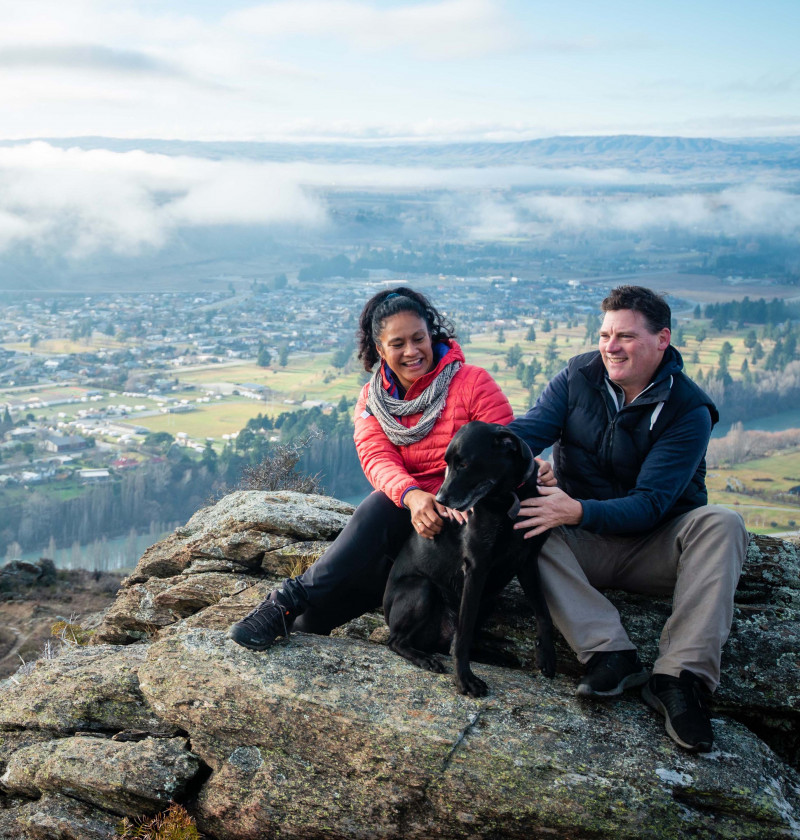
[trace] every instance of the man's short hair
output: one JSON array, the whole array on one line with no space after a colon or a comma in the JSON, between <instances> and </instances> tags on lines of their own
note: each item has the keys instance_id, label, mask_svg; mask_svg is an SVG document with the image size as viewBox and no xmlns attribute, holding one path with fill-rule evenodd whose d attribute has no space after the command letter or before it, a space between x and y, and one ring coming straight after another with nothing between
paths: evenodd
<instances>
[{"instance_id":1,"label":"man's short hair","mask_svg":"<svg viewBox=\"0 0 800 840\"><path fill-rule=\"evenodd\" d=\"M632 310L640 313L644 316L649 331L654 335L664 328L671 329L671 310L664 297L645 287L628 285L624 285L613 289L607 297L602 301L601 308L603 312L623 310Z\"/></svg>"}]
</instances>

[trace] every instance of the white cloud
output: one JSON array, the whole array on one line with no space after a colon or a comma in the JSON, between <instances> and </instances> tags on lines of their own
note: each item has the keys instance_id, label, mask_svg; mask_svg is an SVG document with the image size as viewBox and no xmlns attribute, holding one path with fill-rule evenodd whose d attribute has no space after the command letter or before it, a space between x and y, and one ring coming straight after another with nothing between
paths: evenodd
<instances>
[{"instance_id":1,"label":"white cloud","mask_svg":"<svg viewBox=\"0 0 800 840\"><path fill-rule=\"evenodd\" d=\"M54 46L20 46L0 48L0 68L13 68L50 67L63 70L84 69L101 72L142 73L171 76L178 75L175 68L169 63L154 59L144 53L132 50L120 50L92 44L75 44Z\"/></svg>"},{"instance_id":2,"label":"white cloud","mask_svg":"<svg viewBox=\"0 0 800 840\"><path fill-rule=\"evenodd\" d=\"M285 177L278 165L211 161L185 157L174 158L142 152L117 153L100 150L59 149L41 142L0 149L0 249L26 240L38 250L59 250L72 257L86 257L103 249L127 256L164 246L179 227L219 224L291 224L318 225L325 223L325 208L294 179Z\"/></svg>"},{"instance_id":3,"label":"white cloud","mask_svg":"<svg viewBox=\"0 0 800 840\"><path fill-rule=\"evenodd\" d=\"M283 166L285 171L304 184L321 187L339 187L401 191L425 189L437 189L458 191L490 189L497 190L515 187L564 187L580 185L614 186L623 185L660 185L673 183L673 176L656 173L638 173L619 168L591 169L587 167L551 168L521 165L501 166L445 167L321 164L294 163Z\"/></svg>"},{"instance_id":4,"label":"white cloud","mask_svg":"<svg viewBox=\"0 0 800 840\"><path fill-rule=\"evenodd\" d=\"M619 196L527 195L504 203L492 198L479 204L469 226L472 236L478 239L490 239L505 236L545 236L560 232L596 234L606 231L621 231L635 233L671 229L680 230L690 234L734 236L747 235L797 236L800 231L800 195L753 184L734 187L715 192L685 192L664 196L641 197Z\"/></svg>"},{"instance_id":5,"label":"white cloud","mask_svg":"<svg viewBox=\"0 0 800 840\"><path fill-rule=\"evenodd\" d=\"M279 164L236 163L232 162L202 163L196 161L199 176L185 194L170 202L163 211L176 225L263 224L299 223L313 226L323 224L326 218L322 203L311 195L292 174Z\"/></svg>"}]
</instances>

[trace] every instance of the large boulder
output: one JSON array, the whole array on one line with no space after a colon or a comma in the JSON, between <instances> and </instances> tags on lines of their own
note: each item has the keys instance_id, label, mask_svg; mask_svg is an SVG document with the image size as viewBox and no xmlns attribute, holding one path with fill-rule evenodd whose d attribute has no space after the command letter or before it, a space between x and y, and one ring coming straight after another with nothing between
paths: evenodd
<instances>
[{"instance_id":1,"label":"large boulder","mask_svg":"<svg viewBox=\"0 0 800 840\"><path fill-rule=\"evenodd\" d=\"M173 797L185 803L209 840L249 838L393 838L640 837L800 838L798 671L800 643L800 564L796 547L778 540L754 537L737 594L734 625L723 659L723 676L714 704L715 750L697 757L681 751L665 734L662 720L633 692L614 703L585 702L574 697L575 656L560 642L559 674L551 682L537 674L531 612L518 586L507 587L479 638L473 656L492 693L479 701L457 695L451 676L420 671L386 649L387 629L379 611L358 618L326 638L297 634L258 654L228 641L225 630L262 600L283 578L322 553L346 522L352 507L326 497L252 491L228 496L148 551L123 586L88 648L67 644L59 655L27 666L0 685L0 839L116 837L116 818L151 813ZM610 593L644 659L651 661L671 604L666 600Z\"/></svg>"},{"instance_id":2,"label":"large boulder","mask_svg":"<svg viewBox=\"0 0 800 840\"><path fill-rule=\"evenodd\" d=\"M47 558L42 558L34 562L19 560L11 560L0 567L0 600L8 596L33 587L52 585L56 580L56 569L53 561Z\"/></svg>"},{"instance_id":3,"label":"large boulder","mask_svg":"<svg viewBox=\"0 0 800 840\"><path fill-rule=\"evenodd\" d=\"M248 612L285 576L298 572L297 562L315 560L344 525L352 508L330 498L303 494L242 491L227 496L216 505L195 514L186 526L149 551L161 559L155 568L145 555L95 634L94 641L122 644L151 639L175 626L225 628ZM715 697L716 708L749 725L796 767L800 761L800 714L798 710L800 659L800 559L796 545L768 537L752 538L737 594L732 634L724 653L722 680ZM535 670L535 635L529 606L520 588L512 583L498 600L497 606L479 636L474 655L477 660L524 670ZM613 592L608 594L618 607L630 635L646 663L655 661L659 635L672 607L669 600ZM389 638L380 612L361 617L335 633L382 643ZM576 675L581 671L572 653L562 641L558 647L561 672ZM242 538L249 544L250 566L242 565ZM174 540L191 540L191 552L182 541L179 547ZM166 571L180 568L181 574L167 576ZM286 541L266 548L270 540ZM258 551L252 535L260 535Z\"/></svg>"},{"instance_id":4,"label":"large boulder","mask_svg":"<svg viewBox=\"0 0 800 840\"><path fill-rule=\"evenodd\" d=\"M44 794L34 801L21 807L15 813L5 812L14 818L7 823L8 834L4 834L2 812L0 812L0 836L3 840L7 837L16 840L22 836L35 840L107 840L111 837L119 836L117 830L120 824L119 817L76 799L56 793Z\"/></svg>"},{"instance_id":5,"label":"large boulder","mask_svg":"<svg viewBox=\"0 0 800 840\"><path fill-rule=\"evenodd\" d=\"M143 692L160 716L189 734L193 749L212 770L195 807L202 828L225 840L252 840L266 836L348 838L528 838L535 836L642 838L697 835L763 838L793 837L792 815L800 815L796 776L749 729L728 719L716 720L717 749L709 755L689 756L664 736L663 721L633 697L611 705L585 703L574 696L569 679L555 680L488 666L476 668L492 689L490 697L478 701L456 694L451 676L421 671L382 647L350 640L299 635L261 655L241 648L217 631L191 630L154 643L139 673Z\"/></svg>"},{"instance_id":6,"label":"large boulder","mask_svg":"<svg viewBox=\"0 0 800 840\"><path fill-rule=\"evenodd\" d=\"M59 734L72 734L79 731L114 732L130 730L164 733L175 731L156 716L141 693L137 672L146 657L147 649L143 646L117 647L103 645L92 647L69 646L63 655L50 659L40 659L27 671L0 683L0 733L24 730L44 730Z\"/></svg>"},{"instance_id":7,"label":"large boulder","mask_svg":"<svg viewBox=\"0 0 800 840\"><path fill-rule=\"evenodd\" d=\"M124 644L147 639L160 629L181 619L251 587L254 580L243 575L241 569L224 573L219 571L187 574L166 578L154 577L140 583L135 583L122 588L115 602L108 610L93 636L94 643Z\"/></svg>"}]
</instances>

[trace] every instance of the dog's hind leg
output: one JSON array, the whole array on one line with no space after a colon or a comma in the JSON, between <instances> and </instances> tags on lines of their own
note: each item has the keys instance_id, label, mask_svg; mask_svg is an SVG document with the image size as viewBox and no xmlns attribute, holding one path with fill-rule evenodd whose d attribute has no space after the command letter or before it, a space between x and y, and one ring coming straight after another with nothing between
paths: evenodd
<instances>
[{"instance_id":1,"label":"dog's hind leg","mask_svg":"<svg viewBox=\"0 0 800 840\"><path fill-rule=\"evenodd\" d=\"M533 555L527 559L526 565L519 572L517 577L526 595L533 605L537 628L536 643L536 665L545 676L552 678L556 671L556 656L553 635L553 624L550 612L543 593L538 564L538 551L542 544L538 544L535 548Z\"/></svg>"},{"instance_id":2,"label":"dog's hind leg","mask_svg":"<svg viewBox=\"0 0 800 840\"><path fill-rule=\"evenodd\" d=\"M388 645L391 650L421 668L437 673L444 673L446 669L440 659L432 653L440 643L444 605L438 591L429 580L421 577L405 577L394 581L391 590L391 599L386 598L384 604L385 617L390 629Z\"/></svg>"}]
</instances>

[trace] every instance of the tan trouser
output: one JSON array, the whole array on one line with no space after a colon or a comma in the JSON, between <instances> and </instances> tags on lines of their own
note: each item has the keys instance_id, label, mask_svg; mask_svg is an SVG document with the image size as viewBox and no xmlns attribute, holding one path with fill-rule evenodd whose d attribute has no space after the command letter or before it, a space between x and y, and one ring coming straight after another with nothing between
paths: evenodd
<instances>
[{"instance_id":1,"label":"tan trouser","mask_svg":"<svg viewBox=\"0 0 800 840\"><path fill-rule=\"evenodd\" d=\"M595 652L636 648L622 626L618 611L599 589L615 589L644 594L673 597L673 610L662 631L654 672L676 676L685 668L697 674L713 692L719 682L721 649L727 639L732 621L733 598L749 541L742 517L718 505L700 507L664 524L646 535L625 536L599 535L577 528L562 527L554 530L541 551L539 563L544 591L554 622L583 664Z\"/></svg>"}]
</instances>

